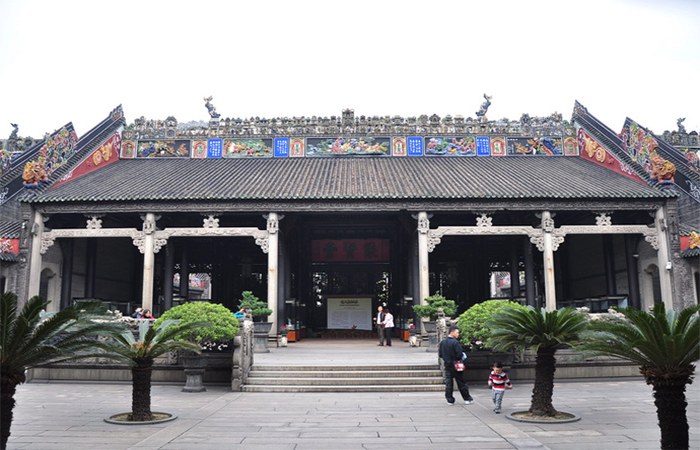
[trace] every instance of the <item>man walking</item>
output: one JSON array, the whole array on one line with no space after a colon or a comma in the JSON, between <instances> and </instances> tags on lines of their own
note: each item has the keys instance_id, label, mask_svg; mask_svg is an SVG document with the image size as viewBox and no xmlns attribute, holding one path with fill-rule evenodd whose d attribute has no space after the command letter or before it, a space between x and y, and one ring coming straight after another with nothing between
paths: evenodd
<instances>
[{"instance_id":1,"label":"man walking","mask_svg":"<svg viewBox=\"0 0 700 450\"><path fill-rule=\"evenodd\" d=\"M381 305L378 307L378 311L376 319L377 332L379 337L379 346L384 346L385 339L384 326L383 324L385 316L383 312L383 308Z\"/></svg>"},{"instance_id":2,"label":"man walking","mask_svg":"<svg viewBox=\"0 0 700 450\"><path fill-rule=\"evenodd\" d=\"M466 358L458 339L460 331L457 325L451 325L448 332L448 337L441 342L439 348L439 357L443 359L445 371L445 397L449 405L454 405L456 399L453 395L454 385L455 380L461 395L466 405L473 404L473 399L469 392L468 386L463 377L463 372L456 371L455 364L459 362L463 362Z\"/></svg>"}]
</instances>

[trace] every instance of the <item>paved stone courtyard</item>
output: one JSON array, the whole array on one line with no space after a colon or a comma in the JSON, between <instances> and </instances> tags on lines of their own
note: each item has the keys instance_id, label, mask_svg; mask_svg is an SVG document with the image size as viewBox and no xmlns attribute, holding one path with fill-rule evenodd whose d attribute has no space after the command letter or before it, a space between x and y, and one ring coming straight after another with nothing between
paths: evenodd
<instances>
[{"instance_id":1,"label":"paved stone courtyard","mask_svg":"<svg viewBox=\"0 0 700 450\"><path fill-rule=\"evenodd\" d=\"M129 411L131 392L130 384L32 383L19 386L9 449L56 450L127 450L287 449L292 450L317 449L493 449L610 450L659 448L659 434L651 390L640 378L607 381L557 381L554 392L555 408L581 415L581 421L567 424L530 424L515 422L492 412L490 393L484 382L471 386L476 402L472 405L447 406L441 393L335 394L266 394L231 392L224 386L210 386L206 393L180 393L181 386L157 385L152 388L153 410L178 414L178 420L160 425L128 426L107 424L102 420L113 414ZM695 382L688 390L692 449L700 449L700 386ZM505 412L528 408L532 383L515 383L515 389L506 393L504 408Z\"/></svg>"},{"instance_id":2,"label":"paved stone courtyard","mask_svg":"<svg viewBox=\"0 0 700 450\"><path fill-rule=\"evenodd\" d=\"M19 386L16 397L17 403L8 448L28 450L233 450L237 449L294 450L424 450L428 449L651 450L659 449L660 437L651 388L639 378L556 381L554 391L554 406L559 410L578 414L582 420L566 424L531 424L511 421L504 414L494 415L485 373L484 382L469 384L475 401L472 405L447 406L442 392L382 393L253 393L231 392L227 386L209 386L205 393L182 393L180 385L153 385L152 390L152 410L174 413L179 419L164 424L141 426L112 425L103 421L111 415L129 411L131 404L131 384L33 382ZM414 348L398 341L393 347L377 347L374 340L337 341L310 339L255 356L255 364L356 365L376 363L436 363L437 355L419 347ZM700 381L688 386L687 395L692 449L700 450ZM513 380L515 388L504 395L504 413L528 409L533 382Z\"/></svg>"}]
</instances>

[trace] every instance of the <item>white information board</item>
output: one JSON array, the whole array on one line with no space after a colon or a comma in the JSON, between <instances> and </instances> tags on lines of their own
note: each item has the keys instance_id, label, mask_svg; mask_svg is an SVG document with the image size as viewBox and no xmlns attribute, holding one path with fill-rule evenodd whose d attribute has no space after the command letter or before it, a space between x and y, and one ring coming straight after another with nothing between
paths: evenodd
<instances>
[{"instance_id":1,"label":"white information board","mask_svg":"<svg viewBox=\"0 0 700 450\"><path fill-rule=\"evenodd\" d=\"M327 300L327 329L349 329L368 330L372 330L372 297L329 297Z\"/></svg>"}]
</instances>

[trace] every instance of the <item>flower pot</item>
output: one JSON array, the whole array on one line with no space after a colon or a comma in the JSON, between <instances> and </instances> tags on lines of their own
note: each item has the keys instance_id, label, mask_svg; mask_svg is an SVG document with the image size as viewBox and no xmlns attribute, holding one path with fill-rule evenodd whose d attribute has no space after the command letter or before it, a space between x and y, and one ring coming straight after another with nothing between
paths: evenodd
<instances>
[{"instance_id":1,"label":"flower pot","mask_svg":"<svg viewBox=\"0 0 700 450\"><path fill-rule=\"evenodd\" d=\"M182 391L185 392L203 392L207 389L203 386L202 377L207 364L207 359L199 355L193 356L189 355L187 356L182 356L180 360L184 368L184 371L186 375L186 384Z\"/></svg>"},{"instance_id":2,"label":"flower pot","mask_svg":"<svg viewBox=\"0 0 700 450\"><path fill-rule=\"evenodd\" d=\"M430 321L428 322L422 322L428 336L428 348L425 350L428 352L438 352L437 331L437 321Z\"/></svg>"},{"instance_id":3,"label":"flower pot","mask_svg":"<svg viewBox=\"0 0 700 450\"><path fill-rule=\"evenodd\" d=\"M254 330L254 344L253 353L265 353L269 352L268 343L268 336L273 324L270 322L253 322Z\"/></svg>"}]
</instances>

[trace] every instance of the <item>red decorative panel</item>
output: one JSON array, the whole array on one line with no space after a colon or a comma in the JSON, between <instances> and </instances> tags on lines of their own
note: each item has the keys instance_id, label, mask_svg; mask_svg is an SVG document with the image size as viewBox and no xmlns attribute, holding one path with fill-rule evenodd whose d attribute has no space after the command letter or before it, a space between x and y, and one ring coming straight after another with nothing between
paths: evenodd
<instances>
[{"instance_id":1,"label":"red decorative panel","mask_svg":"<svg viewBox=\"0 0 700 450\"><path fill-rule=\"evenodd\" d=\"M69 181L80 177L100 168L113 163L119 160L119 151L121 147L121 138L120 133L115 131L112 136L86 158L65 175L56 182L50 189L52 189Z\"/></svg>"},{"instance_id":2,"label":"red decorative panel","mask_svg":"<svg viewBox=\"0 0 700 450\"><path fill-rule=\"evenodd\" d=\"M586 159L624 176L644 184L648 184L628 166L619 160L614 156L592 137L582 128L578 129L578 143L580 155L582 158Z\"/></svg>"},{"instance_id":3,"label":"red decorative panel","mask_svg":"<svg viewBox=\"0 0 700 450\"><path fill-rule=\"evenodd\" d=\"M312 241L312 262L388 262L390 258L390 247L388 239L347 239L333 240L330 239L326 240L316 240Z\"/></svg>"}]
</instances>

